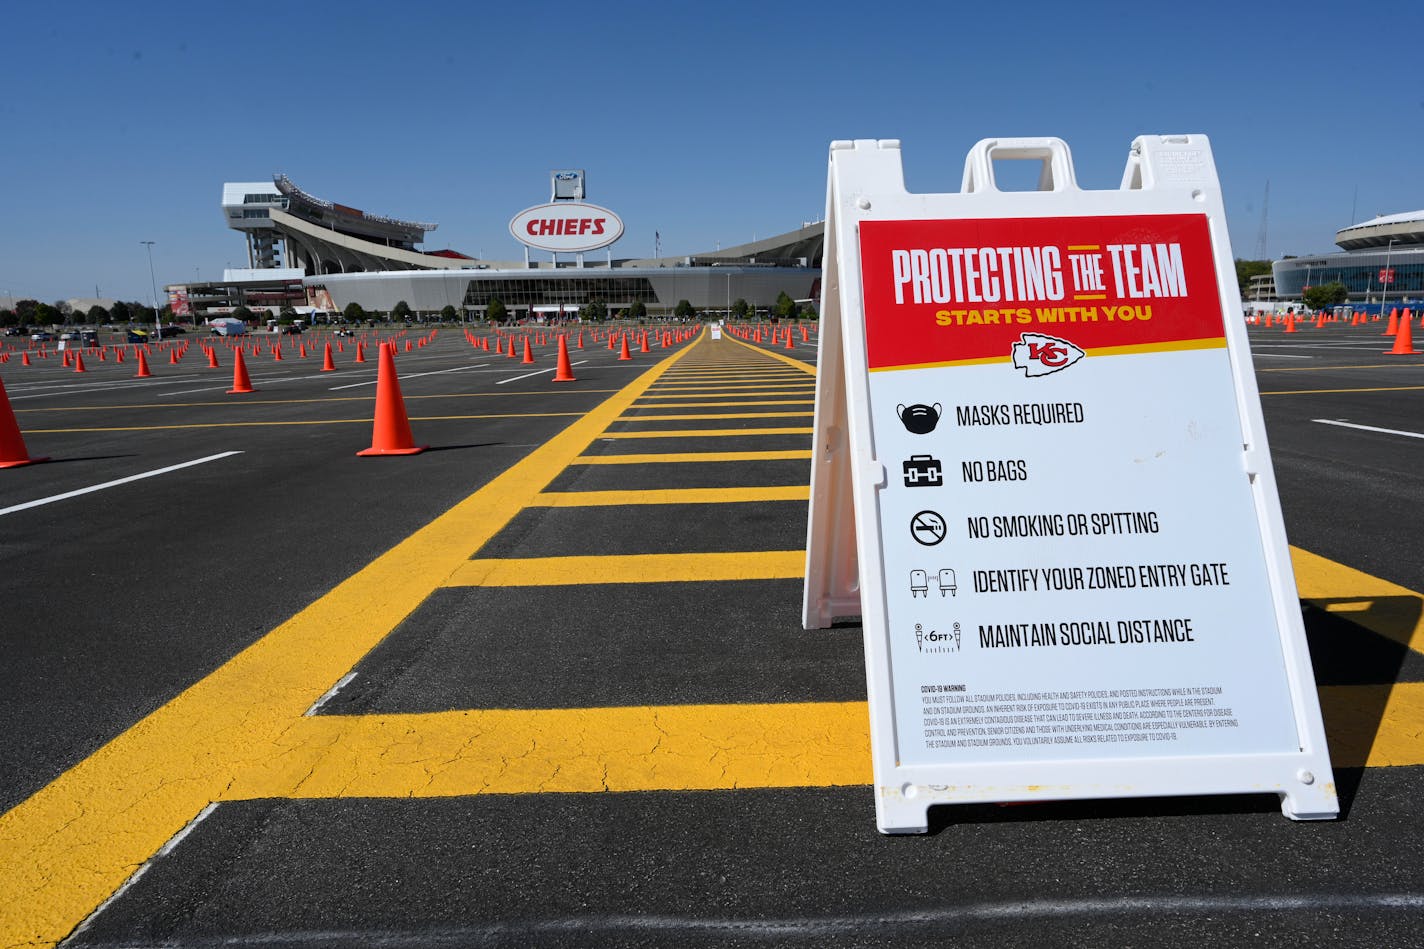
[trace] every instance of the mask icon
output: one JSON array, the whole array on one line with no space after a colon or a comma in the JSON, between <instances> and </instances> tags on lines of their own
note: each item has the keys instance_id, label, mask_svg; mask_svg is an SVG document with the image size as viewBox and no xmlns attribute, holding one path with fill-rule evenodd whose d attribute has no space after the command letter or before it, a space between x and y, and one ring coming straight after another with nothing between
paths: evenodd
<instances>
[{"instance_id":1,"label":"mask icon","mask_svg":"<svg viewBox=\"0 0 1424 949\"><path fill-rule=\"evenodd\" d=\"M907 430L914 434L928 434L934 430L942 413L942 407L940 403L935 403L932 407L922 404L916 404L908 406L901 404L897 406L897 414Z\"/></svg>"}]
</instances>

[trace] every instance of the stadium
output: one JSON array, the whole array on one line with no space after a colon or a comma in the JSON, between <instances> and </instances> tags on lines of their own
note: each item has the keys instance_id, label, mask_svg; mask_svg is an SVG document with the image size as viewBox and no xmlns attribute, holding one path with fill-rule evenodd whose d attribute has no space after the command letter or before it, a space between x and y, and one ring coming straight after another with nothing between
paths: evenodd
<instances>
[{"instance_id":1,"label":"stadium","mask_svg":"<svg viewBox=\"0 0 1424 949\"><path fill-rule=\"evenodd\" d=\"M602 302L612 316L639 302L650 315L668 315L684 299L701 312L726 312L737 299L765 312L783 293L798 301L813 301L819 291L824 228L819 222L751 243L691 255L634 259L613 257L610 248L601 259L588 259L591 249L602 250L616 241L573 234L580 213L588 231L590 214L598 213L622 234L622 223L612 211L584 203L584 172L553 172L551 202L519 213L511 223L511 234L526 245L524 261L483 260L449 249L425 251L419 247L439 225L372 214L353 206L313 197L280 173L269 182L232 182L223 184L222 209L226 225L245 237L249 266L224 271L223 280L166 286L173 314L201 320L230 313L240 305L256 311L340 312L354 302L366 310L389 312L402 300L416 313L438 313L450 305L466 319L482 319L496 299L515 319L572 315L587 303ZM522 224L522 216L543 209L547 219ZM551 250L546 259L535 259L530 248Z\"/></svg>"},{"instance_id":2,"label":"stadium","mask_svg":"<svg viewBox=\"0 0 1424 949\"><path fill-rule=\"evenodd\" d=\"M1417 303L1424 294L1424 210L1382 216L1343 228L1336 233L1335 241L1343 253L1288 258L1273 262L1272 267L1276 293L1282 299L1299 299L1306 288L1339 281L1348 289L1349 303L1384 307Z\"/></svg>"}]
</instances>

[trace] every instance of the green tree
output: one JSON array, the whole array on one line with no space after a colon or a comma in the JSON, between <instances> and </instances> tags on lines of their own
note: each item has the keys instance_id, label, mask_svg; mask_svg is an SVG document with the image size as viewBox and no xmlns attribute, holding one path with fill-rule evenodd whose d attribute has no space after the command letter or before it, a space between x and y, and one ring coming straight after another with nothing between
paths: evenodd
<instances>
[{"instance_id":1,"label":"green tree","mask_svg":"<svg viewBox=\"0 0 1424 949\"><path fill-rule=\"evenodd\" d=\"M120 300L116 300L114 304L110 309L110 315L112 320L116 323L125 323L132 320L132 314L128 305L124 302Z\"/></svg>"},{"instance_id":2,"label":"green tree","mask_svg":"<svg viewBox=\"0 0 1424 949\"><path fill-rule=\"evenodd\" d=\"M739 297L731 304L730 312L732 317L740 320L746 318L749 310L749 306L746 300Z\"/></svg>"},{"instance_id":3,"label":"green tree","mask_svg":"<svg viewBox=\"0 0 1424 949\"><path fill-rule=\"evenodd\" d=\"M459 317L459 313L453 305L448 304L440 310L440 320L447 323L452 323L458 321Z\"/></svg>"},{"instance_id":4,"label":"green tree","mask_svg":"<svg viewBox=\"0 0 1424 949\"><path fill-rule=\"evenodd\" d=\"M293 324L296 320L297 314L294 308L289 305L285 305L280 308L278 316L278 324L284 326Z\"/></svg>"},{"instance_id":5,"label":"green tree","mask_svg":"<svg viewBox=\"0 0 1424 949\"><path fill-rule=\"evenodd\" d=\"M366 315L363 309L359 303L353 301L346 306L342 312L345 319L352 322L360 321L365 319Z\"/></svg>"},{"instance_id":6,"label":"green tree","mask_svg":"<svg viewBox=\"0 0 1424 949\"><path fill-rule=\"evenodd\" d=\"M15 310L17 314L20 326L31 325L37 323L36 312L39 305L38 301L31 299L21 299L15 303Z\"/></svg>"},{"instance_id":7,"label":"green tree","mask_svg":"<svg viewBox=\"0 0 1424 949\"><path fill-rule=\"evenodd\" d=\"M96 325L106 323L110 320L110 314L108 310L97 304L90 307L87 312L86 317L88 322Z\"/></svg>"},{"instance_id":8,"label":"green tree","mask_svg":"<svg viewBox=\"0 0 1424 949\"><path fill-rule=\"evenodd\" d=\"M8 327L19 325L19 318L17 313L13 309L0 309L0 326Z\"/></svg>"},{"instance_id":9,"label":"green tree","mask_svg":"<svg viewBox=\"0 0 1424 949\"><path fill-rule=\"evenodd\" d=\"M601 322L606 320L608 315L607 306L603 301L594 299L589 301L582 306L579 311L579 315L583 320Z\"/></svg>"},{"instance_id":10,"label":"green tree","mask_svg":"<svg viewBox=\"0 0 1424 949\"><path fill-rule=\"evenodd\" d=\"M509 315L506 306L497 298L492 298L488 301L486 313L487 319L492 322L503 323L507 320Z\"/></svg>"},{"instance_id":11,"label":"green tree","mask_svg":"<svg viewBox=\"0 0 1424 949\"><path fill-rule=\"evenodd\" d=\"M635 320L642 320L646 318L647 314L647 310L645 304L642 300L635 300L628 308L624 314L628 319Z\"/></svg>"},{"instance_id":12,"label":"green tree","mask_svg":"<svg viewBox=\"0 0 1424 949\"><path fill-rule=\"evenodd\" d=\"M254 320L255 314L248 308L244 305L239 305L231 312L230 316L237 319L241 320L246 323L250 323Z\"/></svg>"},{"instance_id":13,"label":"green tree","mask_svg":"<svg viewBox=\"0 0 1424 949\"><path fill-rule=\"evenodd\" d=\"M403 300L399 300L392 309L391 316L394 319L403 320L411 316L412 312L407 302Z\"/></svg>"},{"instance_id":14,"label":"green tree","mask_svg":"<svg viewBox=\"0 0 1424 949\"><path fill-rule=\"evenodd\" d=\"M1237 258L1235 262L1236 271L1239 288L1244 300L1249 292L1252 277L1273 272L1270 260L1248 260Z\"/></svg>"},{"instance_id":15,"label":"green tree","mask_svg":"<svg viewBox=\"0 0 1424 949\"><path fill-rule=\"evenodd\" d=\"M674 311L674 315L680 319L689 319L695 315L696 311L687 299L680 299L676 305Z\"/></svg>"},{"instance_id":16,"label":"green tree","mask_svg":"<svg viewBox=\"0 0 1424 949\"><path fill-rule=\"evenodd\" d=\"M810 320L818 320L818 314L814 303L808 302L801 305L798 318Z\"/></svg>"},{"instance_id":17,"label":"green tree","mask_svg":"<svg viewBox=\"0 0 1424 949\"><path fill-rule=\"evenodd\" d=\"M786 319L794 317L797 311L797 306L794 300L784 291L778 294L776 303L773 310L774 315L781 319Z\"/></svg>"},{"instance_id":18,"label":"green tree","mask_svg":"<svg viewBox=\"0 0 1424 949\"><path fill-rule=\"evenodd\" d=\"M1348 290L1342 282L1335 281L1324 285L1310 287L1303 292L1302 299L1305 305L1313 312L1344 303L1348 298Z\"/></svg>"},{"instance_id":19,"label":"green tree","mask_svg":"<svg viewBox=\"0 0 1424 949\"><path fill-rule=\"evenodd\" d=\"M38 303L35 309L35 319L38 324L44 326L52 325L62 321L62 315L59 310L50 304Z\"/></svg>"}]
</instances>

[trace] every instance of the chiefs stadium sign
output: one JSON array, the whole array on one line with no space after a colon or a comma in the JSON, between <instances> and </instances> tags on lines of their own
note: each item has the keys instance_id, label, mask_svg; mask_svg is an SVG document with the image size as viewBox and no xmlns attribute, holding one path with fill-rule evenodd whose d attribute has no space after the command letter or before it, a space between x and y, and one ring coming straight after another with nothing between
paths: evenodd
<instances>
[{"instance_id":1,"label":"chiefs stadium sign","mask_svg":"<svg viewBox=\"0 0 1424 949\"><path fill-rule=\"evenodd\" d=\"M608 246L620 238L624 229L623 222L614 212L598 206L582 203L558 202L533 207L520 212L510 221L510 231L514 238L529 247L556 252L583 252Z\"/></svg>"}]
</instances>

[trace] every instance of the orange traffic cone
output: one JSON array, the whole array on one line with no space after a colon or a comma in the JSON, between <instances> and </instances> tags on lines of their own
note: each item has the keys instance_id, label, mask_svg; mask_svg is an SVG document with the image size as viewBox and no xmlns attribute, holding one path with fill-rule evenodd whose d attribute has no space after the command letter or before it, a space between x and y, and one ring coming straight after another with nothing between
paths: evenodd
<instances>
[{"instance_id":1,"label":"orange traffic cone","mask_svg":"<svg viewBox=\"0 0 1424 949\"><path fill-rule=\"evenodd\" d=\"M22 352L22 366L30 366L31 364L30 356L28 352Z\"/></svg>"},{"instance_id":2,"label":"orange traffic cone","mask_svg":"<svg viewBox=\"0 0 1424 949\"><path fill-rule=\"evenodd\" d=\"M367 361L364 354L364 343L360 343L358 342L356 346L356 352L352 362L359 363L363 363Z\"/></svg>"},{"instance_id":3,"label":"orange traffic cone","mask_svg":"<svg viewBox=\"0 0 1424 949\"><path fill-rule=\"evenodd\" d=\"M233 389L227 390L227 394L235 394L250 393L256 391L251 384L243 356L243 349L239 347L235 351L233 383Z\"/></svg>"},{"instance_id":4,"label":"orange traffic cone","mask_svg":"<svg viewBox=\"0 0 1424 949\"><path fill-rule=\"evenodd\" d=\"M0 469L20 466L50 460L46 457L32 458L28 455L24 441L3 384L0 379Z\"/></svg>"},{"instance_id":5,"label":"orange traffic cone","mask_svg":"<svg viewBox=\"0 0 1424 949\"><path fill-rule=\"evenodd\" d=\"M647 333L645 332L641 335L640 353L650 353L651 351L649 344Z\"/></svg>"},{"instance_id":6,"label":"orange traffic cone","mask_svg":"<svg viewBox=\"0 0 1424 949\"><path fill-rule=\"evenodd\" d=\"M209 368L218 368L220 367L216 353L215 346L207 350L209 362Z\"/></svg>"},{"instance_id":7,"label":"orange traffic cone","mask_svg":"<svg viewBox=\"0 0 1424 949\"><path fill-rule=\"evenodd\" d=\"M572 371L566 339L564 335L559 335L558 340L557 369L552 381L558 382L577 381Z\"/></svg>"},{"instance_id":8,"label":"orange traffic cone","mask_svg":"<svg viewBox=\"0 0 1424 949\"><path fill-rule=\"evenodd\" d=\"M1398 319L1394 345L1391 350L1384 352L1389 355L1408 355L1419 354L1412 346L1412 331L1411 327L1412 321L1409 311L1405 310L1404 314Z\"/></svg>"},{"instance_id":9,"label":"orange traffic cone","mask_svg":"<svg viewBox=\"0 0 1424 949\"><path fill-rule=\"evenodd\" d=\"M1293 333L1297 332L1295 319L1291 316L1287 316L1285 319L1286 326L1285 333Z\"/></svg>"},{"instance_id":10,"label":"orange traffic cone","mask_svg":"<svg viewBox=\"0 0 1424 949\"><path fill-rule=\"evenodd\" d=\"M1390 311L1388 326L1383 335L1396 335L1398 328L1399 318L1398 309L1395 308Z\"/></svg>"},{"instance_id":11,"label":"orange traffic cone","mask_svg":"<svg viewBox=\"0 0 1424 949\"><path fill-rule=\"evenodd\" d=\"M620 354L617 358L617 361L626 361L632 359L626 334L625 333L622 337L621 349Z\"/></svg>"},{"instance_id":12,"label":"orange traffic cone","mask_svg":"<svg viewBox=\"0 0 1424 949\"><path fill-rule=\"evenodd\" d=\"M334 364L331 344L328 341L325 345L324 356L324 363L321 372L327 372L337 371Z\"/></svg>"},{"instance_id":13,"label":"orange traffic cone","mask_svg":"<svg viewBox=\"0 0 1424 949\"><path fill-rule=\"evenodd\" d=\"M372 447L359 452L357 456L398 455L408 455L425 451L429 446L418 446L414 444L396 373L394 355L395 343L381 345L380 351Z\"/></svg>"},{"instance_id":14,"label":"orange traffic cone","mask_svg":"<svg viewBox=\"0 0 1424 949\"><path fill-rule=\"evenodd\" d=\"M531 364L535 362L533 357L529 338L526 336L524 339L523 354L522 363Z\"/></svg>"},{"instance_id":15,"label":"orange traffic cone","mask_svg":"<svg viewBox=\"0 0 1424 949\"><path fill-rule=\"evenodd\" d=\"M138 360L138 370L134 378L147 378L153 376L149 368L145 352L142 348L136 348L136 352Z\"/></svg>"},{"instance_id":16,"label":"orange traffic cone","mask_svg":"<svg viewBox=\"0 0 1424 949\"><path fill-rule=\"evenodd\" d=\"M582 350L584 347L584 343L583 332L581 329L577 338L576 344L576 348Z\"/></svg>"},{"instance_id":17,"label":"orange traffic cone","mask_svg":"<svg viewBox=\"0 0 1424 949\"><path fill-rule=\"evenodd\" d=\"M76 352L74 355L74 371L77 373L82 373L87 372L82 357L82 353Z\"/></svg>"},{"instance_id":18,"label":"orange traffic cone","mask_svg":"<svg viewBox=\"0 0 1424 949\"><path fill-rule=\"evenodd\" d=\"M515 358L516 356L515 345L511 336L507 341L508 344L505 353L506 358Z\"/></svg>"}]
</instances>

